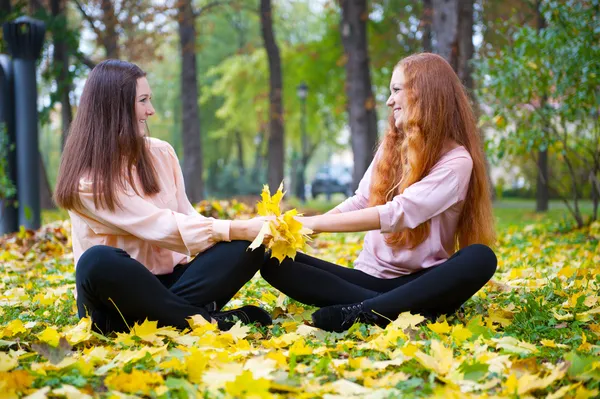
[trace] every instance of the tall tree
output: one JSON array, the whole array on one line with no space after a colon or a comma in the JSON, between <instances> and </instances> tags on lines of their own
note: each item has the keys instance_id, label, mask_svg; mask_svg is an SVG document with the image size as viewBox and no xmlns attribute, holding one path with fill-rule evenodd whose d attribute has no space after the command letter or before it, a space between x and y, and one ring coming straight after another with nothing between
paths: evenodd
<instances>
[{"instance_id":1,"label":"tall tree","mask_svg":"<svg viewBox=\"0 0 600 399\"><path fill-rule=\"evenodd\" d=\"M473 33L474 35L474 0L459 0L457 35L457 55L456 70L459 77L465 86L469 91L473 96L474 83L473 79L471 62L473 58L474 54Z\"/></svg>"},{"instance_id":2,"label":"tall tree","mask_svg":"<svg viewBox=\"0 0 600 399\"><path fill-rule=\"evenodd\" d=\"M446 59L452 66L455 71L457 70L458 60L458 22L459 0L433 0L433 27L435 43L434 51Z\"/></svg>"},{"instance_id":3,"label":"tall tree","mask_svg":"<svg viewBox=\"0 0 600 399\"><path fill-rule=\"evenodd\" d=\"M423 51L428 52L433 52L432 41L432 33L433 11L433 5L432 0L423 0L423 8L422 12L421 21L422 43Z\"/></svg>"},{"instance_id":4,"label":"tall tree","mask_svg":"<svg viewBox=\"0 0 600 399\"><path fill-rule=\"evenodd\" d=\"M538 149L537 160L537 166L536 193L536 212L544 212L548 210L549 198L548 177L549 179L548 155L547 146L543 146ZM546 26L546 22L541 10L541 0L536 0L536 12L537 32L539 36ZM541 108L545 107L547 102L547 95L544 93L540 99L540 106ZM547 135L546 128L542 128L542 134Z\"/></svg>"},{"instance_id":5,"label":"tall tree","mask_svg":"<svg viewBox=\"0 0 600 399\"><path fill-rule=\"evenodd\" d=\"M203 172L203 162L202 145L200 135L200 124L198 100L198 91L196 48L196 39L195 16L191 0L179 0L178 7L178 19L181 59L181 72L180 89L182 104L182 116L183 160L183 171L187 196L192 203L200 201L204 197Z\"/></svg>"},{"instance_id":6,"label":"tall tree","mask_svg":"<svg viewBox=\"0 0 600 399\"><path fill-rule=\"evenodd\" d=\"M103 32L102 39L106 52L106 58L119 59L119 51L117 29L118 21L112 0L102 0L101 7L103 14L102 21L105 27Z\"/></svg>"},{"instance_id":7,"label":"tall tree","mask_svg":"<svg viewBox=\"0 0 600 399\"><path fill-rule=\"evenodd\" d=\"M267 53L269 68L269 78L270 88L269 97L270 101L269 118L268 163L268 182L269 186L272 191L276 190L283 179L284 173L284 133L283 116L282 93L282 77L281 62L279 48L276 42L273 29L272 10L271 0L261 0L260 5L261 28L265 49Z\"/></svg>"},{"instance_id":8,"label":"tall tree","mask_svg":"<svg viewBox=\"0 0 600 399\"><path fill-rule=\"evenodd\" d=\"M56 29L53 33L54 39L54 68L58 69L55 74L58 94L61 105L61 122L62 127L61 144L61 150L64 146L69 127L72 121L72 110L70 101L71 81L69 74L69 51L66 39L67 31L67 23L65 10L66 0L50 0L50 6L52 15L55 20L55 25Z\"/></svg>"},{"instance_id":9,"label":"tall tree","mask_svg":"<svg viewBox=\"0 0 600 399\"><path fill-rule=\"evenodd\" d=\"M360 180L366 171L373 157L373 153L377 140L377 120L375 108L375 100L372 91L367 40L368 9L366 0L340 0L341 10L341 34L346 60L346 91L352 147L354 158L353 187L357 187Z\"/></svg>"}]
</instances>

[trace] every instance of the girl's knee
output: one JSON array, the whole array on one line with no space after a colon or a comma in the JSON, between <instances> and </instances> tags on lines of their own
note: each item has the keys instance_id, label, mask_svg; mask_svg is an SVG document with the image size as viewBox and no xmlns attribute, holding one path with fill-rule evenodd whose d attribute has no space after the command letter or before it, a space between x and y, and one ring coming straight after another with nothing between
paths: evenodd
<instances>
[{"instance_id":1,"label":"girl's knee","mask_svg":"<svg viewBox=\"0 0 600 399\"><path fill-rule=\"evenodd\" d=\"M124 251L118 248L102 245L96 245L86 250L80 257L76 266L76 279L86 279L97 269L108 263L110 263L112 258L118 253Z\"/></svg>"},{"instance_id":2,"label":"girl's knee","mask_svg":"<svg viewBox=\"0 0 600 399\"><path fill-rule=\"evenodd\" d=\"M470 254L468 255L476 260L477 266L480 271L489 279L493 276L497 268L497 258L493 250L489 247L485 245L481 244L474 244L462 249Z\"/></svg>"}]
</instances>

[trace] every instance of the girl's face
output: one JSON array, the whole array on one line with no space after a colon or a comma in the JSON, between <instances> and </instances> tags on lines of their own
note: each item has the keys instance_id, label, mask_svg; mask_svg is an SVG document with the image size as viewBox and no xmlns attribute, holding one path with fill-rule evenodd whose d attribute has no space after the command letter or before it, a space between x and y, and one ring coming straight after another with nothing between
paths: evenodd
<instances>
[{"instance_id":1,"label":"girl's face","mask_svg":"<svg viewBox=\"0 0 600 399\"><path fill-rule=\"evenodd\" d=\"M393 73L390 83L390 91L391 93L386 103L392 110L396 128L400 128L406 117L406 96L404 90L404 76L402 68L396 68Z\"/></svg>"},{"instance_id":2,"label":"girl's face","mask_svg":"<svg viewBox=\"0 0 600 399\"><path fill-rule=\"evenodd\" d=\"M139 131L141 135L146 135L146 122L147 118L155 113L155 111L151 103L152 93L148 82L146 77L142 77L138 79L137 78L136 91L135 108L136 118L139 127Z\"/></svg>"}]
</instances>

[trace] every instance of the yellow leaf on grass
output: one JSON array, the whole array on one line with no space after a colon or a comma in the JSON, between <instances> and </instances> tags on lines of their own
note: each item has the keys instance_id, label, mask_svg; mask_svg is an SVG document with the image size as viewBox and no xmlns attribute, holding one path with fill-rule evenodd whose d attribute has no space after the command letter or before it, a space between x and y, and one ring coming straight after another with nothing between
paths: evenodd
<instances>
[{"instance_id":1,"label":"yellow leaf on grass","mask_svg":"<svg viewBox=\"0 0 600 399\"><path fill-rule=\"evenodd\" d=\"M7 337L11 337L17 334L22 333L27 331L27 330L20 319L17 319L13 320L5 327L3 331L3 335Z\"/></svg>"},{"instance_id":2,"label":"yellow leaf on grass","mask_svg":"<svg viewBox=\"0 0 600 399\"><path fill-rule=\"evenodd\" d=\"M496 347L500 348L512 353L519 354L532 354L538 351L535 345L530 344L519 340L513 337L507 336L498 339L494 338L491 340L496 343Z\"/></svg>"},{"instance_id":3,"label":"yellow leaf on grass","mask_svg":"<svg viewBox=\"0 0 600 399\"><path fill-rule=\"evenodd\" d=\"M91 399L91 396L82 392L74 386L65 384L60 387L53 390L52 393L56 395L60 395L65 397L68 399Z\"/></svg>"},{"instance_id":4,"label":"yellow leaf on grass","mask_svg":"<svg viewBox=\"0 0 600 399\"><path fill-rule=\"evenodd\" d=\"M130 373L126 373L119 370L107 377L104 382L107 387L126 393L133 393L150 394L157 385L162 385L164 382L163 378L160 374L143 370L133 369Z\"/></svg>"},{"instance_id":5,"label":"yellow leaf on grass","mask_svg":"<svg viewBox=\"0 0 600 399\"><path fill-rule=\"evenodd\" d=\"M70 345L74 345L78 343L86 341L92 338L91 327L91 319L88 317L83 317L76 326L64 332L66 338Z\"/></svg>"},{"instance_id":6,"label":"yellow leaf on grass","mask_svg":"<svg viewBox=\"0 0 600 399\"><path fill-rule=\"evenodd\" d=\"M403 312L390 324L392 327L399 328L403 330L409 327L414 327L424 321L426 317L424 317L419 314L413 314L409 312Z\"/></svg>"},{"instance_id":7,"label":"yellow leaf on grass","mask_svg":"<svg viewBox=\"0 0 600 399\"><path fill-rule=\"evenodd\" d=\"M202 377L209 363L210 359L206 353L194 348L189 356L186 357L185 360L186 365L188 374L188 378L191 382L196 383L202 383Z\"/></svg>"},{"instance_id":8,"label":"yellow leaf on grass","mask_svg":"<svg viewBox=\"0 0 600 399\"><path fill-rule=\"evenodd\" d=\"M37 336L41 341L49 344L54 347L58 346L59 341L60 339L60 335L56 329L51 327L47 327L46 329L37 335Z\"/></svg>"},{"instance_id":9,"label":"yellow leaf on grass","mask_svg":"<svg viewBox=\"0 0 600 399\"><path fill-rule=\"evenodd\" d=\"M432 370L438 374L444 376L449 372L454 362L452 350L446 347L438 340L432 340L431 345L430 356L420 351L415 352L415 357L425 368Z\"/></svg>"},{"instance_id":10,"label":"yellow leaf on grass","mask_svg":"<svg viewBox=\"0 0 600 399\"><path fill-rule=\"evenodd\" d=\"M272 396L269 392L270 384L269 380L262 378L255 379L251 371L245 370L233 381L227 382L225 385L225 391L233 397L248 398L268 398Z\"/></svg>"},{"instance_id":11,"label":"yellow leaf on grass","mask_svg":"<svg viewBox=\"0 0 600 399\"><path fill-rule=\"evenodd\" d=\"M448 325L447 321L444 320L443 322L430 324L428 326L429 329L441 335L450 333L451 329L452 328Z\"/></svg>"},{"instance_id":12,"label":"yellow leaf on grass","mask_svg":"<svg viewBox=\"0 0 600 399\"><path fill-rule=\"evenodd\" d=\"M293 354L297 356L309 355L313 354L314 349L311 347L307 346L304 340L303 339L299 339L294 342L294 344L289 348L290 354L290 355Z\"/></svg>"},{"instance_id":13,"label":"yellow leaf on grass","mask_svg":"<svg viewBox=\"0 0 600 399\"><path fill-rule=\"evenodd\" d=\"M250 330L250 327L241 324L241 321L238 320L233 327L229 330L226 332L229 334L233 337L234 341L236 342L246 337Z\"/></svg>"},{"instance_id":14,"label":"yellow leaf on grass","mask_svg":"<svg viewBox=\"0 0 600 399\"><path fill-rule=\"evenodd\" d=\"M6 353L0 352L0 372L4 372L9 371L18 366L18 359Z\"/></svg>"},{"instance_id":15,"label":"yellow leaf on grass","mask_svg":"<svg viewBox=\"0 0 600 399\"><path fill-rule=\"evenodd\" d=\"M561 363L554 368L549 374L544 377L541 377L537 374L524 373L518 379L514 373L510 375L505 385L505 392L510 395L516 394L521 395L532 391L544 389L556 381L564 377L568 369L569 365L566 363Z\"/></svg>"},{"instance_id":16,"label":"yellow leaf on grass","mask_svg":"<svg viewBox=\"0 0 600 399\"><path fill-rule=\"evenodd\" d=\"M460 343L468 339L473 335L471 331L467 328L462 325L455 325L457 326L453 326L451 336L457 343Z\"/></svg>"},{"instance_id":17,"label":"yellow leaf on grass","mask_svg":"<svg viewBox=\"0 0 600 399\"><path fill-rule=\"evenodd\" d=\"M563 344L558 344L553 340L545 339L540 340L540 342L543 346L547 347L556 348L567 348L570 346Z\"/></svg>"}]
</instances>

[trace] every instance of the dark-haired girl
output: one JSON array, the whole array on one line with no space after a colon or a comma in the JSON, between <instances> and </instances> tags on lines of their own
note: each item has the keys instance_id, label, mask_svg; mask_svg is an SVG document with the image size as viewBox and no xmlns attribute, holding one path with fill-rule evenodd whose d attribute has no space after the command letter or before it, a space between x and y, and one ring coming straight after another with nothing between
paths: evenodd
<instances>
[{"instance_id":1,"label":"dark-haired girl","mask_svg":"<svg viewBox=\"0 0 600 399\"><path fill-rule=\"evenodd\" d=\"M72 225L72 239L76 270L77 307L80 318L90 314L95 329L105 333L123 330L147 319L184 329L188 324L186 318L197 314L227 330L237 318L246 323L271 324L271 317L259 307L247 306L225 312L219 311L256 272L263 262L264 250L246 251L249 244L257 235L264 221L257 219L232 221L207 218L198 214L187 199L183 177L175 151L168 143L147 136L147 119L155 113L151 102L152 94L145 74L137 65L117 60L107 60L97 65L89 75L63 152L55 194L56 203L69 211Z\"/></svg>"}]
</instances>

